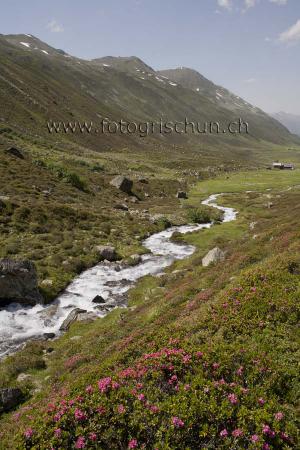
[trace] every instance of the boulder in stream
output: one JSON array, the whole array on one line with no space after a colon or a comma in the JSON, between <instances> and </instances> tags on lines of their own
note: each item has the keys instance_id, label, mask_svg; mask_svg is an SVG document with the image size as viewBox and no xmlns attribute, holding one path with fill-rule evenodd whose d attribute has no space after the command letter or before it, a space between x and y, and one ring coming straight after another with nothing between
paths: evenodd
<instances>
[{"instance_id":1,"label":"boulder in stream","mask_svg":"<svg viewBox=\"0 0 300 450\"><path fill-rule=\"evenodd\" d=\"M88 311L78 308L74 308L69 314L60 327L60 331L67 331L71 325L73 323L77 320L79 315L82 314L86 313Z\"/></svg>"},{"instance_id":2,"label":"boulder in stream","mask_svg":"<svg viewBox=\"0 0 300 450\"><path fill-rule=\"evenodd\" d=\"M92 300L92 303L101 304L102 304L106 303L106 301L102 296L98 295Z\"/></svg>"},{"instance_id":3,"label":"boulder in stream","mask_svg":"<svg viewBox=\"0 0 300 450\"><path fill-rule=\"evenodd\" d=\"M14 302L32 306L40 303L44 304L44 300L38 289L38 283L37 274L35 266L31 261L27 260L0 259L0 307L8 304Z\"/></svg>"}]
</instances>

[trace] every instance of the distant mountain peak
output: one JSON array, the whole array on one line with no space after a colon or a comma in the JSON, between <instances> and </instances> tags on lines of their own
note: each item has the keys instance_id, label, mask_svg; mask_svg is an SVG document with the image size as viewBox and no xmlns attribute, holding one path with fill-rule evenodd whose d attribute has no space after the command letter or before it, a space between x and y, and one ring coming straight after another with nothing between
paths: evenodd
<instances>
[{"instance_id":1,"label":"distant mountain peak","mask_svg":"<svg viewBox=\"0 0 300 450\"><path fill-rule=\"evenodd\" d=\"M109 66L121 71L131 73L139 72L144 73L155 73L154 69L146 64L139 58L135 56L126 57L118 56L120 57L108 56L104 56L106 57L98 58L91 61L97 64L105 66Z\"/></svg>"}]
</instances>

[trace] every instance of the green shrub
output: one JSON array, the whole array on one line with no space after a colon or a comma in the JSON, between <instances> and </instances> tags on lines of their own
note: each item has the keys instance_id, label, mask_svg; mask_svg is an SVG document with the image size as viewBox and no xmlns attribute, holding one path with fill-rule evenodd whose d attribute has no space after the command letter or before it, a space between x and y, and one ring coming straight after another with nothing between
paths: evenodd
<instances>
[{"instance_id":1,"label":"green shrub","mask_svg":"<svg viewBox=\"0 0 300 450\"><path fill-rule=\"evenodd\" d=\"M203 208L190 208L187 213L188 220L193 223L208 223L212 221L212 217L210 212L207 210Z\"/></svg>"}]
</instances>

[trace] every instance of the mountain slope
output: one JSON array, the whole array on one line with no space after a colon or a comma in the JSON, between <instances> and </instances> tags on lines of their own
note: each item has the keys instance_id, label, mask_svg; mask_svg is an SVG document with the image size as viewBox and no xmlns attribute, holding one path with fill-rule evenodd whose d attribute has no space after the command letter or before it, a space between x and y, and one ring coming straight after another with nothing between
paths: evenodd
<instances>
[{"instance_id":1,"label":"mountain slope","mask_svg":"<svg viewBox=\"0 0 300 450\"><path fill-rule=\"evenodd\" d=\"M295 115L283 112L278 112L280 113L275 113L271 115L278 121L282 123L285 127L289 129L290 132L296 134L300 136L300 117L299 115Z\"/></svg>"},{"instance_id":2,"label":"mountain slope","mask_svg":"<svg viewBox=\"0 0 300 450\"><path fill-rule=\"evenodd\" d=\"M201 135L201 141L210 146L247 146L263 140L281 144L290 142L292 137L286 128L262 112L240 100L223 101L216 98L228 91L220 89L219 96L213 93L212 83L205 81L207 88L195 93L192 84L188 86L173 81L161 73L156 73L138 58L115 58L109 57L91 61L87 61L73 57L51 47L30 35L0 36L0 55L2 63L0 81L1 120L4 124L12 127L20 133L31 136L42 135L48 139L57 141L57 137L49 136L46 124L47 120L84 120L98 122L102 119L134 121L159 121L161 117L166 121L184 121L185 117L194 122L220 122L222 128L241 117L249 123L249 135ZM161 136L158 132L146 140L134 135L101 135L101 142L97 133L83 136L59 135L61 142L73 142L95 150L116 148L124 144L136 147L182 144L191 149L199 143L199 135L184 136L174 133Z\"/></svg>"}]
</instances>

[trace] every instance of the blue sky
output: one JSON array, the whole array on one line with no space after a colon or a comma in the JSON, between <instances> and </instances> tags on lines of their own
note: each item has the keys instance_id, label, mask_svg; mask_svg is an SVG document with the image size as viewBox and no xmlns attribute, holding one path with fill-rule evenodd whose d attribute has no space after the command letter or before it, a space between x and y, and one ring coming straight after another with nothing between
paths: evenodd
<instances>
[{"instance_id":1,"label":"blue sky","mask_svg":"<svg viewBox=\"0 0 300 450\"><path fill-rule=\"evenodd\" d=\"M76 56L89 59L107 55L122 56L137 55L155 69L171 68L182 66L194 68L211 80L227 88L268 112L283 111L300 114L300 0L113 0L109 1L97 0L9 0L0 0L1 11L0 20L0 33L7 34L27 33L35 35L54 47L61 48Z\"/></svg>"}]
</instances>

